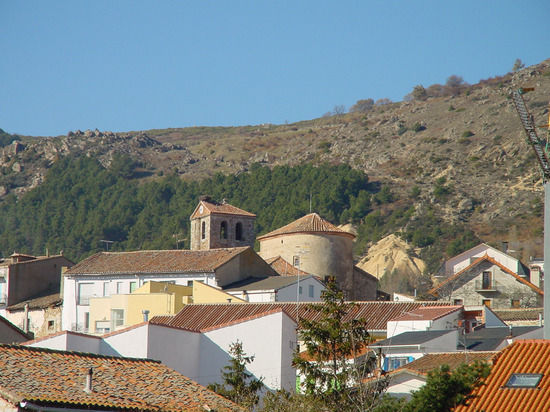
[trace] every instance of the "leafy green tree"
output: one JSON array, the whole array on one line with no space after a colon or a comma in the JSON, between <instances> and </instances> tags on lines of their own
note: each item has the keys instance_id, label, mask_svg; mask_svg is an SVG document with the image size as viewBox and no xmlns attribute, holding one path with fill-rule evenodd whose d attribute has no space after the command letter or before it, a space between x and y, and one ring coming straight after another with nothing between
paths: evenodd
<instances>
[{"instance_id":1,"label":"leafy green tree","mask_svg":"<svg viewBox=\"0 0 550 412\"><path fill-rule=\"evenodd\" d=\"M238 340L234 343L230 344L229 352L232 358L227 365L221 371L224 384L215 383L208 385L209 389L230 400L250 410L259 402L259 392L264 386L262 379L253 378L253 375L246 370L247 365L253 362L255 356L247 356L243 350L242 343Z\"/></svg>"},{"instance_id":2,"label":"leafy green tree","mask_svg":"<svg viewBox=\"0 0 550 412\"><path fill-rule=\"evenodd\" d=\"M365 392L361 384L363 380L371 370L372 364L369 359L358 362L359 356L371 340L364 319L347 319L348 314L356 307L355 303L345 302L343 294L339 289L334 278L330 278L322 295L322 303L308 305L308 309L317 313L316 320L308 320L300 317L300 337L305 346L307 357L296 353L294 359L294 364L304 379L302 387L306 395L322 401L329 411L352 410L366 402L364 398ZM372 399L376 394L368 392L367 397Z\"/></svg>"},{"instance_id":3,"label":"leafy green tree","mask_svg":"<svg viewBox=\"0 0 550 412\"><path fill-rule=\"evenodd\" d=\"M412 397L404 411L410 412L431 411L445 412L450 411L460 405L465 405L473 396L472 394L473 390L482 385L490 372L490 367L487 363L481 362L475 362L472 364L462 364L456 369L451 371L449 365L443 365L439 368L433 371L429 372L426 384L417 391L414 392Z\"/></svg>"}]
</instances>

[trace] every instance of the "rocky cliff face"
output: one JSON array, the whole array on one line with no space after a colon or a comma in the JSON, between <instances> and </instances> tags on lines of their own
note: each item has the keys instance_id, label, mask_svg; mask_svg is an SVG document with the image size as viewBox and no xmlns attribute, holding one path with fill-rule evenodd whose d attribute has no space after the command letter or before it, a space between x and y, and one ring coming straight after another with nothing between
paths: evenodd
<instances>
[{"instance_id":1,"label":"rocky cliff face","mask_svg":"<svg viewBox=\"0 0 550 412\"><path fill-rule=\"evenodd\" d=\"M285 125L267 125L235 127L198 127L122 133L102 132L95 130L68 132L66 136L50 137L27 137L0 150L0 199L11 193L19 195L41 183L50 165L60 156L75 155L97 156L104 165L109 165L114 153L126 154L141 162L144 177L173 171L188 179L205 177L217 172L232 173L246 171L254 161L269 165L311 162L344 162L367 172L371 180L390 186L394 192L403 198L415 190L418 194L409 200L420 210L430 204L449 222L463 221L486 241L507 240L524 257L541 253L542 235L542 184L537 162L528 143L508 93L520 87L534 86L535 90L526 96L528 105L538 124L547 123L550 94L550 59L539 64L505 76L480 82L457 95L420 101L415 100L378 106L365 113L354 113ZM441 190L446 190L446 196L439 197Z\"/></svg>"}]
</instances>

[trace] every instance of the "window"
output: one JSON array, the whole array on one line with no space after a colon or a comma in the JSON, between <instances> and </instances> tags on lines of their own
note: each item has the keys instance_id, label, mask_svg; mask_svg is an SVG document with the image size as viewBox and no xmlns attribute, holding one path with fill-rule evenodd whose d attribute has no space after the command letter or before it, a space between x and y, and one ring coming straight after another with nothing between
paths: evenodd
<instances>
[{"instance_id":1,"label":"window","mask_svg":"<svg viewBox=\"0 0 550 412\"><path fill-rule=\"evenodd\" d=\"M114 331L116 327L119 327L124 325L124 310L122 309L111 309L111 330L113 330Z\"/></svg>"},{"instance_id":2,"label":"window","mask_svg":"<svg viewBox=\"0 0 550 412\"><path fill-rule=\"evenodd\" d=\"M244 240L242 231L243 233L242 223L240 222L239 221L236 225L235 236L236 240L242 241L243 240Z\"/></svg>"},{"instance_id":3,"label":"window","mask_svg":"<svg viewBox=\"0 0 550 412\"><path fill-rule=\"evenodd\" d=\"M108 321L96 321L95 324L95 333L106 333L110 332L110 322Z\"/></svg>"},{"instance_id":4,"label":"window","mask_svg":"<svg viewBox=\"0 0 550 412\"><path fill-rule=\"evenodd\" d=\"M55 331L55 320L48 320L47 325L47 330L50 332Z\"/></svg>"},{"instance_id":5,"label":"window","mask_svg":"<svg viewBox=\"0 0 550 412\"><path fill-rule=\"evenodd\" d=\"M298 256L293 256L293 266L299 268L300 264L300 257Z\"/></svg>"},{"instance_id":6,"label":"window","mask_svg":"<svg viewBox=\"0 0 550 412\"><path fill-rule=\"evenodd\" d=\"M221 221L220 235L220 239L227 239L228 235L227 230L227 223L228 222L224 221L222 223Z\"/></svg>"},{"instance_id":7,"label":"window","mask_svg":"<svg viewBox=\"0 0 550 412\"><path fill-rule=\"evenodd\" d=\"M520 308L520 300L518 299L512 299L511 304L512 308Z\"/></svg>"},{"instance_id":8,"label":"window","mask_svg":"<svg viewBox=\"0 0 550 412\"><path fill-rule=\"evenodd\" d=\"M382 369L385 371L391 371L396 369L414 360L413 357L386 357L384 360Z\"/></svg>"},{"instance_id":9,"label":"window","mask_svg":"<svg viewBox=\"0 0 550 412\"><path fill-rule=\"evenodd\" d=\"M79 283L78 286L78 305L88 306L89 304L89 300L92 295L93 288L93 284L91 283Z\"/></svg>"},{"instance_id":10,"label":"window","mask_svg":"<svg viewBox=\"0 0 550 412\"><path fill-rule=\"evenodd\" d=\"M110 282L104 282L103 285L103 296L106 297L110 296L110 290L109 285L110 287Z\"/></svg>"},{"instance_id":11,"label":"window","mask_svg":"<svg viewBox=\"0 0 550 412\"><path fill-rule=\"evenodd\" d=\"M116 293L118 294L122 294L123 292L123 282L117 282L116 287Z\"/></svg>"},{"instance_id":12,"label":"window","mask_svg":"<svg viewBox=\"0 0 550 412\"><path fill-rule=\"evenodd\" d=\"M302 286L299 286L299 293L301 296L302 292Z\"/></svg>"},{"instance_id":13,"label":"window","mask_svg":"<svg viewBox=\"0 0 550 412\"><path fill-rule=\"evenodd\" d=\"M459 306L463 305L463 299L454 299L454 304L455 306Z\"/></svg>"},{"instance_id":14,"label":"window","mask_svg":"<svg viewBox=\"0 0 550 412\"><path fill-rule=\"evenodd\" d=\"M491 289L492 284L491 279L492 281L492 275L490 271L484 271L482 275L482 289Z\"/></svg>"},{"instance_id":15,"label":"window","mask_svg":"<svg viewBox=\"0 0 550 412\"><path fill-rule=\"evenodd\" d=\"M543 375L544 374L528 373L513 373L508 381L505 386L509 388L537 388Z\"/></svg>"},{"instance_id":16,"label":"window","mask_svg":"<svg viewBox=\"0 0 550 412\"><path fill-rule=\"evenodd\" d=\"M85 331L87 331L89 330L90 318L90 314L89 312L85 312L84 315L84 325Z\"/></svg>"},{"instance_id":17,"label":"window","mask_svg":"<svg viewBox=\"0 0 550 412\"><path fill-rule=\"evenodd\" d=\"M309 297L312 298L314 297L314 287L313 285L309 285Z\"/></svg>"},{"instance_id":18,"label":"window","mask_svg":"<svg viewBox=\"0 0 550 412\"><path fill-rule=\"evenodd\" d=\"M137 282L133 281L134 282L130 282L130 293L133 293L137 288Z\"/></svg>"},{"instance_id":19,"label":"window","mask_svg":"<svg viewBox=\"0 0 550 412\"><path fill-rule=\"evenodd\" d=\"M490 308L491 306L491 300L489 299L486 299L482 300L482 305L486 306Z\"/></svg>"},{"instance_id":20,"label":"window","mask_svg":"<svg viewBox=\"0 0 550 412\"><path fill-rule=\"evenodd\" d=\"M187 280L187 285L188 287L192 287L193 285L193 280L189 280L188 282Z\"/></svg>"},{"instance_id":21,"label":"window","mask_svg":"<svg viewBox=\"0 0 550 412\"><path fill-rule=\"evenodd\" d=\"M203 240L206 238L206 225L205 221L203 221L201 227L201 236Z\"/></svg>"}]
</instances>

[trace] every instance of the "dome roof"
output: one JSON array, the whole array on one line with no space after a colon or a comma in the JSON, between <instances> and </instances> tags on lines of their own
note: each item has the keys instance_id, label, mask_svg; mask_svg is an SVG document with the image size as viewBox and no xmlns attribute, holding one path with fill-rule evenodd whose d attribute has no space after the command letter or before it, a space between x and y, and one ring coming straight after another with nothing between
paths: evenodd
<instances>
[{"instance_id":1,"label":"dome roof","mask_svg":"<svg viewBox=\"0 0 550 412\"><path fill-rule=\"evenodd\" d=\"M316 213L311 213L287 225L257 238L260 241L269 238L282 235L307 233L310 234L332 234L348 236L355 238L353 234L342 230L321 217Z\"/></svg>"}]
</instances>

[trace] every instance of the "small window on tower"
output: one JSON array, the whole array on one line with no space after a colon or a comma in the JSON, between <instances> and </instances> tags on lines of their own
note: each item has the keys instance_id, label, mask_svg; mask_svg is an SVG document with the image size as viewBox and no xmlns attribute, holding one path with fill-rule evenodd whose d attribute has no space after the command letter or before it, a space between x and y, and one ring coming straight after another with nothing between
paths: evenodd
<instances>
[{"instance_id":1,"label":"small window on tower","mask_svg":"<svg viewBox=\"0 0 550 412\"><path fill-rule=\"evenodd\" d=\"M206 238L206 225L204 221L203 220L201 227L201 236L203 240Z\"/></svg>"},{"instance_id":2,"label":"small window on tower","mask_svg":"<svg viewBox=\"0 0 550 412\"><path fill-rule=\"evenodd\" d=\"M227 230L227 223L228 222L224 221L222 222L221 223L220 238L223 239L227 239L228 235Z\"/></svg>"},{"instance_id":3,"label":"small window on tower","mask_svg":"<svg viewBox=\"0 0 550 412\"><path fill-rule=\"evenodd\" d=\"M235 236L236 240L240 241L244 240L242 232L243 232L242 223L240 222L239 221L236 225Z\"/></svg>"}]
</instances>

